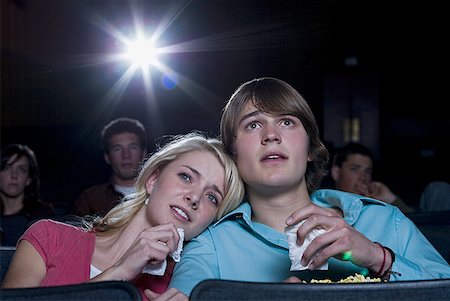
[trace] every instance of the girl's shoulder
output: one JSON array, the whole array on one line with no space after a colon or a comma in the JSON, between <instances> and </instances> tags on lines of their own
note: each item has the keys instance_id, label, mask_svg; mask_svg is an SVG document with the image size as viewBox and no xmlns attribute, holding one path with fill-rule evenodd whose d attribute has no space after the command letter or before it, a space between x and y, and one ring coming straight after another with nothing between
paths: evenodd
<instances>
[{"instance_id":1,"label":"girl's shoulder","mask_svg":"<svg viewBox=\"0 0 450 301\"><path fill-rule=\"evenodd\" d=\"M80 227L75 226L64 222L51 219L40 219L35 222L29 227L28 232L39 232L54 233L54 234L58 233L62 235L79 235L88 231Z\"/></svg>"}]
</instances>

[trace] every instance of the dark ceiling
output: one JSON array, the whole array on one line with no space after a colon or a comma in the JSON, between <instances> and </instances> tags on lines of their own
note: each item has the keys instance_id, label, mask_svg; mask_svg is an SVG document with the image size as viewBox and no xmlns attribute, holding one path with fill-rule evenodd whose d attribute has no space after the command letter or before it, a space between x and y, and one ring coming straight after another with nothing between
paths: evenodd
<instances>
[{"instance_id":1,"label":"dark ceiling","mask_svg":"<svg viewBox=\"0 0 450 301\"><path fill-rule=\"evenodd\" d=\"M77 194L80 188L97 181L108 173L99 153L99 132L104 123L111 118L124 115L138 118L148 127L150 139L197 129L217 134L220 110L237 85L255 77L272 76L286 80L299 90L310 103L322 128L323 77L330 73L376 74L380 80L380 134L381 148L387 167L449 177L449 6L448 1L353 1L335 0L259 1L255 0L187 1L60 0L1 0L1 143L19 142L29 144L36 150L48 182L61 188L67 184L62 174L69 173L74 184L60 190L70 196ZM99 63L102 57L119 49L120 45L107 28L113 28L125 34L133 33L132 15L140 17L147 28L156 28L158 24L168 24L159 40L161 45L180 44L189 51L164 55L160 59L178 74L179 86L169 91L160 85L162 73L154 69L152 78L153 94L146 93L140 74L135 74L124 91L114 94L112 89L127 67L117 63ZM431 145L444 154L444 161L427 171L416 171L408 151L419 151L418 142ZM343 64L347 57L356 57L359 65L350 67ZM50 193L54 188L42 183L50 198L61 197ZM399 158L404 162L393 167ZM90 166L97 167L85 173ZM394 176L404 176L393 171Z\"/></svg>"}]
</instances>

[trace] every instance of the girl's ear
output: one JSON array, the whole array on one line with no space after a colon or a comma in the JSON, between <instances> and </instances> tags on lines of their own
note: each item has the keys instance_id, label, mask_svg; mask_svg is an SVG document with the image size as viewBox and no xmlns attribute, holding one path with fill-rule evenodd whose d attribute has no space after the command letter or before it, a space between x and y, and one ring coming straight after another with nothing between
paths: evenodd
<instances>
[{"instance_id":1,"label":"girl's ear","mask_svg":"<svg viewBox=\"0 0 450 301\"><path fill-rule=\"evenodd\" d=\"M235 149L235 144L234 142L231 146L231 153L232 157L236 158L237 157L237 153Z\"/></svg>"},{"instance_id":2,"label":"girl's ear","mask_svg":"<svg viewBox=\"0 0 450 301\"><path fill-rule=\"evenodd\" d=\"M159 174L159 169L158 169L154 171L147 180L145 184L147 193L148 194L150 195L158 178Z\"/></svg>"}]
</instances>

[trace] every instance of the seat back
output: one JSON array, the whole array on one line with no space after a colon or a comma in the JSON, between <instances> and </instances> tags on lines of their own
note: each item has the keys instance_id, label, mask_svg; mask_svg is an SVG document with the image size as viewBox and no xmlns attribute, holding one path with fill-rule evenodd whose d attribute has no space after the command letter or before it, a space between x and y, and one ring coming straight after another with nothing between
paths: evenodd
<instances>
[{"instance_id":1,"label":"seat back","mask_svg":"<svg viewBox=\"0 0 450 301\"><path fill-rule=\"evenodd\" d=\"M190 296L190 301L225 300L241 301L239 300L278 301L298 300L307 301L335 301L366 300L377 301L402 300L415 301L448 300L450 293L450 279L440 279L436 280L403 281L380 283L339 283L325 284L321 283L313 284L289 283L264 283L246 282L222 280L206 280L198 284L193 290Z\"/></svg>"},{"instance_id":2,"label":"seat back","mask_svg":"<svg viewBox=\"0 0 450 301\"><path fill-rule=\"evenodd\" d=\"M86 301L92 300L99 301L105 300L109 301L113 300L128 301L141 301L142 299L140 293L136 287L129 282L121 281L106 281L102 282L95 282L72 285L42 287L24 288L18 288L0 289L1 301L17 301L21 300L26 301L79 301L77 300Z\"/></svg>"},{"instance_id":3,"label":"seat back","mask_svg":"<svg viewBox=\"0 0 450 301\"><path fill-rule=\"evenodd\" d=\"M2 283L5 275L9 267L10 262L16 249L16 247L10 246L1 246L0 249L0 284Z\"/></svg>"},{"instance_id":4,"label":"seat back","mask_svg":"<svg viewBox=\"0 0 450 301\"><path fill-rule=\"evenodd\" d=\"M2 246L16 246L18 240L25 231L29 225L29 222L26 216L18 214L19 215L13 215L1 216L0 221L0 227L3 231L3 235L1 243Z\"/></svg>"},{"instance_id":5,"label":"seat back","mask_svg":"<svg viewBox=\"0 0 450 301\"><path fill-rule=\"evenodd\" d=\"M411 212L406 214L406 216L410 219L417 225L426 224L445 225L445 224L449 225L450 223L450 211L434 211L422 212L418 211L420 212Z\"/></svg>"},{"instance_id":6,"label":"seat back","mask_svg":"<svg viewBox=\"0 0 450 301\"><path fill-rule=\"evenodd\" d=\"M411 219L414 223L436 249L444 258L450 265L450 211L435 211L433 212L418 212L408 213L407 217Z\"/></svg>"}]
</instances>

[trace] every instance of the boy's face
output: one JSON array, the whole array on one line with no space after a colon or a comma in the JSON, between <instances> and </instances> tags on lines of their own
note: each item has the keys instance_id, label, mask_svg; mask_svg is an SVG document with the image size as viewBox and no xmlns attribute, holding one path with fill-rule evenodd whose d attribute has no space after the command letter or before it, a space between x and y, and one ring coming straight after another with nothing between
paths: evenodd
<instances>
[{"instance_id":1,"label":"boy's face","mask_svg":"<svg viewBox=\"0 0 450 301\"><path fill-rule=\"evenodd\" d=\"M296 117L289 115L281 115L277 116L264 113L259 111L250 101L239 116L234 148L236 155L236 161L241 177L247 185L247 190L258 189L262 189L270 187L272 192L276 192L277 187L282 190L289 188L298 188L301 183L304 179L307 163L310 159L308 155L309 143L309 138L300 120Z\"/></svg>"},{"instance_id":2,"label":"boy's face","mask_svg":"<svg viewBox=\"0 0 450 301\"><path fill-rule=\"evenodd\" d=\"M114 135L110 138L108 154L105 154L105 161L110 164L113 172L116 177L122 180L133 180L136 176L140 162L144 159L146 152L147 151L142 149L138 136L133 133L123 133Z\"/></svg>"},{"instance_id":3,"label":"boy's face","mask_svg":"<svg viewBox=\"0 0 450 301\"><path fill-rule=\"evenodd\" d=\"M373 163L370 157L360 154L350 154L344 162L342 162L341 166L333 165L331 169L331 174L335 182L336 189L340 190L354 193L359 194L363 194L364 190L359 189L361 186L366 187L371 182L372 178L372 169Z\"/></svg>"}]
</instances>

